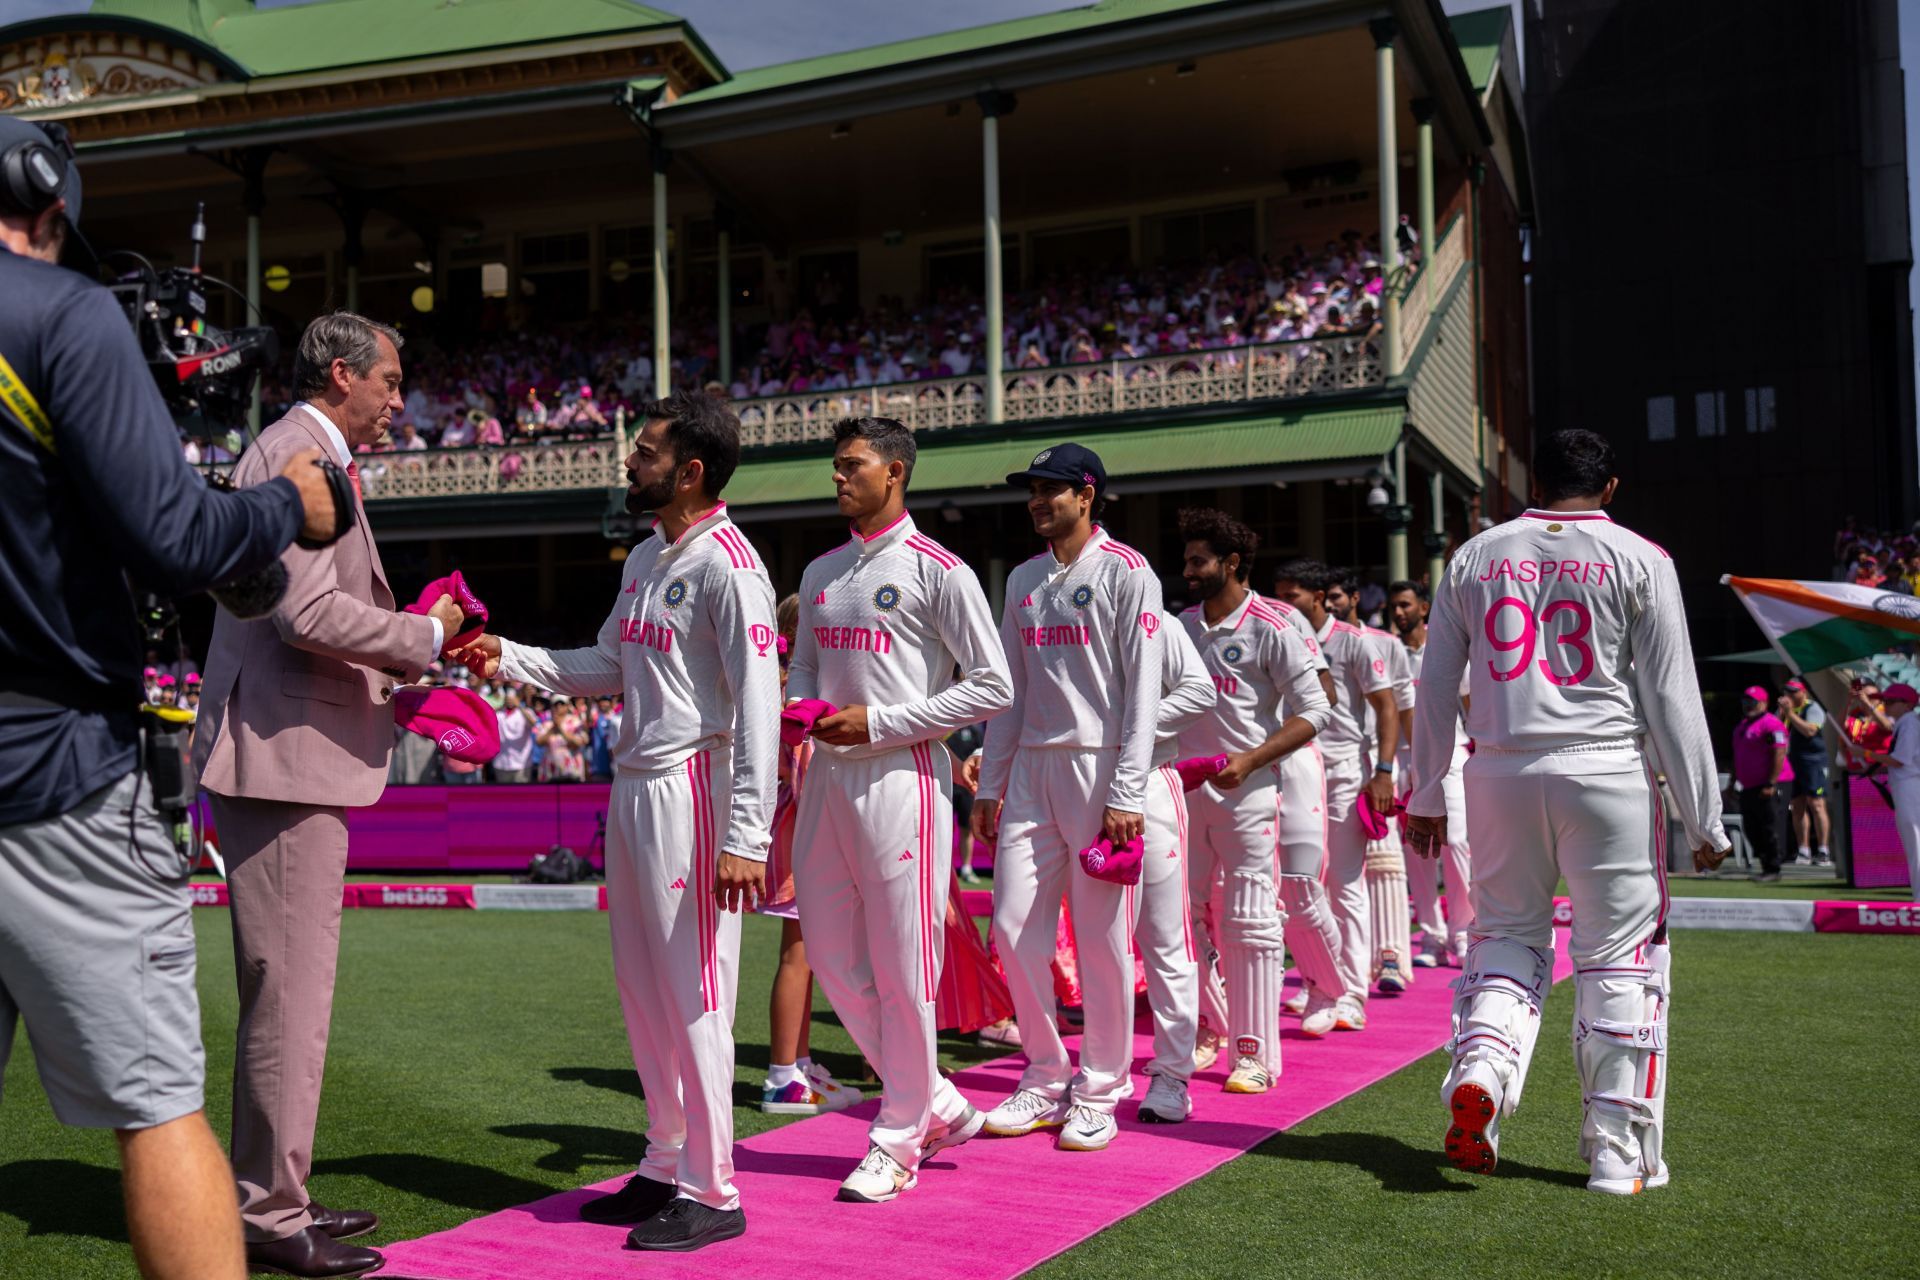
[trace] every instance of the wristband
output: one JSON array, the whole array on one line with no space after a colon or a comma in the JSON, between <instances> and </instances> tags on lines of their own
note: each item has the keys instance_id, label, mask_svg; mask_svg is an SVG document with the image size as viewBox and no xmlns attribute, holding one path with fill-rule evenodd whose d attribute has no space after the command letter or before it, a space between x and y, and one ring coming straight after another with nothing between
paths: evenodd
<instances>
[{"instance_id":1,"label":"wristband","mask_svg":"<svg viewBox=\"0 0 1920 1280\"><path fill-rule=\"evenodd\" d=\"M1394 772L1394 767L1390 764L1377 764L1374 769L1374 774L1383 774L1391 777Z\"/></svg>"}]
</instances>

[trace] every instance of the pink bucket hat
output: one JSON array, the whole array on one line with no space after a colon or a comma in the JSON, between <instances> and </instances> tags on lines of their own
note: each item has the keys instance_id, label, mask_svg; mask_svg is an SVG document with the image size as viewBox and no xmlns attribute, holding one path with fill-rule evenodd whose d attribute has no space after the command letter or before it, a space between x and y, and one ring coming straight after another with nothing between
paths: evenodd
<instances>
[{"instance_id":1,"label":"pink bucket hat","mask_svg":"<svg viewBox=\"0 0 1920 1280\"><path fill-rule=\"evenodd\" d=\"M433 740L445 756L469 764L484 764L494 758L501 749L498 721L492 707L478 694L469 689L409 686L396 689L393 705L395 722L401 727Z\"/></svg>"}]
</instances>

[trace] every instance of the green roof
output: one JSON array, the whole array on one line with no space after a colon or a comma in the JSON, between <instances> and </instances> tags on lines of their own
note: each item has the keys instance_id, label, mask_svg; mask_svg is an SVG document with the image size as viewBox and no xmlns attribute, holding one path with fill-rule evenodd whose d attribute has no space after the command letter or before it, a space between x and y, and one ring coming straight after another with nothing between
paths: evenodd
<instances>
[{"instance_id":1,"label":"green roof","mask_svg":"<svg viewBox=\"0 0 1920 1280\"><path fill-rule=\"evenodd\" d=\"M1511 10L1507 5L1452 15L1448 21L1475 93L1484 94L1491 81L1503 44L1511 24Z\"/></svg>"},{"instance_id":2,"label":"green roof","mask_svg":"<svg viewBox=\"0 0 1920 1280\"><path fill-rule=\"evenodd\" d=\"M868 72L890 70L959 54L970 53L1176 13L1233 3L1237 0L1100 0L1093 4L895 42L772 65L741 72L733 78L686 95L674 105L701 103Z\"/></svg>"},{"instance_id":3,"label":"green roof","mask_svg":"<svg viewBox=\"0 0 1920 1280\"><path fill-rule=\"evenodd\" d=\"M697 53L722 77L726 71L678 16L624 0L326 0L261 10L249 0L94 0L86 16L169 29L224 56L251 77L283 75L660 28L683 28Z\"/></svg>"},{"instance_id":4,"label":"green roof","mask_svg":"<svg viewBox=\"0 0 1920 1280\"><path fill-rule=\"evenodd\" d=\"M1379 458L1400 439L1405 409L1395 405L1344 405L1164 426L1061 427L1057 433L1098 451L1111 480L1151 475L1218 471L1343 459ZM1006 474L1022 468L1046 441L1028 429L1001 429L922 434L913 477L914 491L924 494L1003 487ZM833 499L830 449L814 453L743 463L729 482L725 496L734 507Z\"/></svg>"}]
</instances>

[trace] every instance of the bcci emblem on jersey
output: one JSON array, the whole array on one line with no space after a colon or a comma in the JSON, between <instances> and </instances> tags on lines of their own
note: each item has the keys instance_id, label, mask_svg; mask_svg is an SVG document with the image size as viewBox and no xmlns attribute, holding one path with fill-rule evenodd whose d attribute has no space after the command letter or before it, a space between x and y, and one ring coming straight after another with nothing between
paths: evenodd
<instances>
[{"instance_id":1,"label":"bcci emblem on jersey","mask_svg":"<svg viewBox=\"0 0 1920 1280\"><path fill-rule=\"evenodd\" d=\"M899 588L892 584L886 584L877 589L873 597L874 606L884 613L892 612L899 606L901 595Z\"/></svg>"},{"instance_id":2,"label":"bcci emblem on jersey","mask_svg":"<svg viewBox=\"0 0 1920 1280\"><path fill-rule=\"evenodd\" d=\"M1092 603L1094 596L1093 588L1089 585L1083 584L1075 589L1070 598L1074 608L1085 609Z\"/></svg>"},{"instance_id":3,"label":"bcci emblem on jersey","mask_svg":"<svg viewBox=\"0 0 1920 1280\"><path fill-rule=\"evenodd\" d=\"M1230 643L1221 650L1221 659L1228 663L1236 663L1243 657L1243 651L1240 645L1236 643Z\"/></svg>"},{"instance_id":4,"label":"bcci emblem on jersey","mask_svg":"<svg viewBox=\"0 0 1920 1280\"><path fill-rule=\"evenodd\" d=\"M676 578L667 585L663 594L663 604L669 609L675 608L685 601L688 591L688 584L684 578Z\"/></svg>"}]
</instances>

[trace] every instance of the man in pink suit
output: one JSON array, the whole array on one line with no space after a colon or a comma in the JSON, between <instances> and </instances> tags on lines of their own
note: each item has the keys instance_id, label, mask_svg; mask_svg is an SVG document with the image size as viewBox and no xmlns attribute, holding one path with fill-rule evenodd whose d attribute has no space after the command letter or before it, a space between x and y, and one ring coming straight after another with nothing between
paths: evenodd
<instances>
[{"instance_id":1,"label":"man in pink suit","mask_svg":"<svg viewBox=\"0 0 1920 1280\"><path fill-rule=\"evenodd\" d=\"M462 622L459 609L443 595L428 616L398 613L364 511L357 507L356 529L319 551L292 547L282 557L291 581L283 602L266 618L241 622L223 610L215 623L196 735L195 761L212 806L228 871L240 1002L235 1070L232 1152L250 1265L298 1276L356 1276L379 1267L381 1254L338 1242L376 1229L372 1213L326 1209L306 1194L329 1029L347 851L346 808L373 804L384 790L393 738L392 688L418 680ZM375 442L401 407L400 336L390 327L339 311L313 321L300 339L295 370L296 406L246 450L233 476L241 487L271 478L292 454L318 446L359 482L351 450Z\"/></svg>"}]
</instances>

